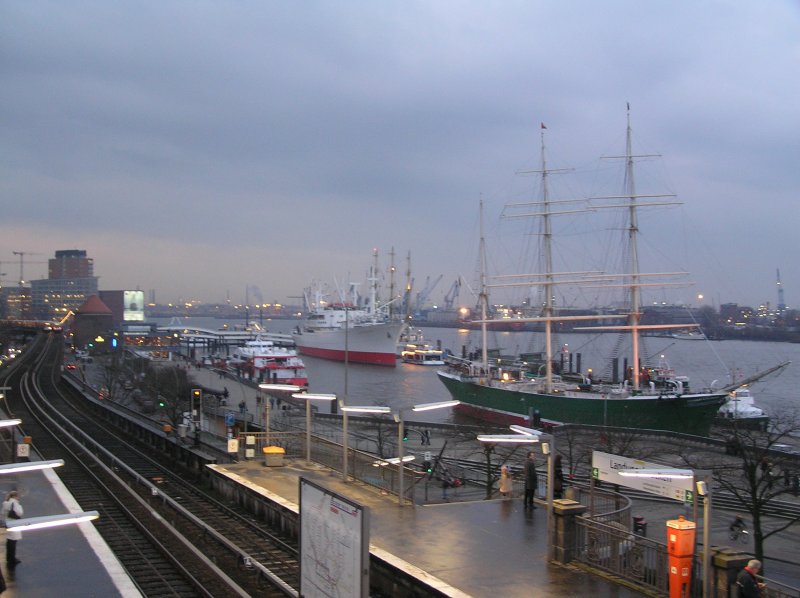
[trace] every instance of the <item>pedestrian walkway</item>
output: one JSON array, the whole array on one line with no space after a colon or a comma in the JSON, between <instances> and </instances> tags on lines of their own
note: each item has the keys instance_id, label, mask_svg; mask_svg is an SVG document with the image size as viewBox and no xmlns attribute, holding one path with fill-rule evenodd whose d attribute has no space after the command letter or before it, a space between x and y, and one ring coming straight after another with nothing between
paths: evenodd
<instances>
[{"instance_id":1,"label":"pedestrian walkway","mask_svg":"<svg viewBox=\"0 0 800 598\"><path fill-rule=\"evenodd\" d=\"M258 488L267 499L297 508L300 476L369 508L371 520L371 551L392 556L392 562L406 571L436 586L447 595L485 597L497 595L535 597L591 596L595 598L632 597L642 594L576 568L549 564L547 560L547 514L542 504L532 511L524 509L521 498L446 503L426 506L399 506L396 498L359 483L344 483L340 474L316 465L306 465L304 459L289 459L284 467L265 467L262 460L210 466L216 471L252 488Z\"/></svg>"}]
</instances>

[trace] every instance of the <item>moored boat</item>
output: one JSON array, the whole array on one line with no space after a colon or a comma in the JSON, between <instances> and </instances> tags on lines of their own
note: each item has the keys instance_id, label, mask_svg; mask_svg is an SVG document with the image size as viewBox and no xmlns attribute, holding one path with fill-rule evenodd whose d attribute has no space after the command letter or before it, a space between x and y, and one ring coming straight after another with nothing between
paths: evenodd
<instances>
[{"instance_id":1,"label":"moored boat","mask_svg":"<svg viewBox=\"0 0 800 598\"><path fill-rule=\"evenodd\" d=\"M403 362L412 364L428 366L440 366L445 364L443 351L434 347L427 343L408 343L401 353L401 358Z\"/></svg>"},{"instance_id":2,"label":"moored boat","mask_svg":"<svg viewBox=\"0 0 800 598\"><path fill-rule=\"evenodd\" d=\"M763 409L755 405L754 398L749 388L745 387L741 387L730 392L728 401L718 411L716 423L735 426L750 429L766 429L770 419Z\"/></svg>"},{"instance_id":3,"label":"moored boat","mask_svg":"<svg viewBox=\"0 0 800 598\"><path fill-rule=\"evenodd\" d=\"M643 331L686 329L687 325L654 325L641 323L641 287L654 285L657 276L668 277L685 273L646 274L639 271L637 244L639 229L637 210L643 207L669 205L664 201L653 202L651 198L663 196L637 194L634 184L630 118L628 114L625 161L626 187L623 195L593 198L613 202L607 205L594 205L584 210L555 208L555 204L575 203L579 200L550 201L547 176L559 171L547 169L543 125L541 152L542 197L540 201L514 205L527 207L527 213L515 217L541 218L542 273L527 275L513 275L511 284L505 285L542 289L543 301L541 315L518 320L543 325L545 336L545 350L541 359L490 357L487 348L487 328L491 321L487 316L487 294L485 246L481 224L481 352L472 359L449 357L447 368L438 372L439 377L454 399L461 401L458 409L492 421L522 423L535 426L568 423L673 431L706 436L719 409L727 399L727 392L718 390L696 391L690 387L689 377L677 374L664 364L649 365L649 359L641 357L640 338ZM619 318L620 314L563 316L558 313L553 299L557 285L578 284L625 288L628 294L628 307L623 315L628 321L624 324L586 327L594 331L619 331L629 334L631 355L623 360L623 376L619 375L619 356L609 357L611 374L603 381L590 372L563 370L555 358L554 323L566 321L584 321ZM570 271L556 272L553 267L551 246L551 218L556 216L604 209L624 209L627 220L628 266L630 270L622 274Z\"/></svg>"},{"instance_id":4,"label":"moored boat","mask_svg":"<svg viewBox=\"0 0 800 598\"><path fill-rule=\"evenodd\" d=\"M308 380L304 363L295 349L277 345L272 341L258 335L255 339L248 341L244 345L233 350L227 361L227 367L246 375L260 383L296 385L302 387L308 387Z\"/></svg>"},{"instance_id":5,"label":"moored boat","mask_svg":"<svg viewBox=\"0 0 800 598\"><path fill-rule=\"evenodd\" d=\"M300 354L331 360L396 367L396 349L403 323L390 317L385 306L378 306L377 287L377 253L370 277L371 296L365 305L361 304L355 285L351 285L350 292L334 301L329 301L328 294L317 288L306 289L304 293L307 315L301 325L296 328L293 337Z\"/></svg>"}]
</instances>

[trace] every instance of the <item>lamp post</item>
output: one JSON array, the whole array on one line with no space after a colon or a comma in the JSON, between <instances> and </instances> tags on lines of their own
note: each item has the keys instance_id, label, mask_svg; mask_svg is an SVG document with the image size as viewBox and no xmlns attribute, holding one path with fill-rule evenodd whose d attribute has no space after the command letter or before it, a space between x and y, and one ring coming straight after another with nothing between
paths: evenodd
<instances>
[{"instance_id":1,"label":"lamp post","mask_svg":"<svg viewBox=\"0 0 800 598\"><path fill-rule=\"evenodd\" d=\"M394 416L395 420L398 424L398 465L399 471L398 494L398 504L402 507L404 503L404 460L403 456L404 412L409 410L418 412L453 407L461 402L457 400L438 402L415 405L410 408L401 408Z\"/></svg>"},{"instance_id":2,"label":"lamp post","mask_svg":"<svg viewBox=\"0 0 800 598\"><path fill-rule=\"evenodd\" d=\"M711 472L707 470L695 470L694 476L695 487L699 495L703 496L703 535L704 539L703 558L703 597L707 598L711 597L710 586L710 520L712 505ZM704 478L698 481L698 477Z\"/></svg>"},{"instance_id":3,"label":"lamp post","mask_svg":"<svg viewBox=\"0 0 800 598\"><path fill-rule=\"evenodd\" d=\"M335 394L323 394L301 393L294 393L291 397L298 399L304 400L306 404L306 464L310 466L311 460L311 400L318 400L333 401L337 398Z\"/></svg>"},{"instance_id":4,"label":"lamp post","mask_svg":"<svg viewBox=\"0 0 800 598\"><path fill-rule=\"evenodd\" d=\"M380 406L347 406L340 399L339 405L343 415L343 439L342 443L343 447L343 482L346 483L348 482L348 413L362 413L387 414L391 412L390 407Z\"/></svg>"},{"instance_id":5,"label":"lamp post","mask_svg":"<svg viewBox=\"0 0 800 598\"><path fill-rule=\"evenodd\" d=\"M551 434L549 442L542 445L543 452L547 457L547 531L549 540L548 543L548 560L552 561L555 557L554 526L554 464L556 452L556 446L555 435Z\"/></svg>"},{"instance_id":6,"label":"lamp post","mask_svg":"<svg viewBox=\"0 0 800 598\"><path fill-rule=\"evenodd\" d=\"M548 547L548 560L552 561L555 557L554 518L554 464L556 452L556 439L554 433L549 433L549 442L542 444L542 452L547 456L547 525ZM535 439L535 443L543 433L537 430L517 425L511 425L510 429L515 432L519 437Z\"/></svg>"},{"instance_id":7,"label":"lamp post","mask_svg":"<svg viewBox=\"0 0 800 598\"><path fill-rule=\"evenodd\" d=\"M296 385L280 384L274 384L262 383L258 385L259 391L264 390L268 395L270 392L291 393L295 393L300 391L302 388ZM264 400L265 410L265 440L266 446L270 446L270 404L269 400Z\"/></svg>"}]
</instances>

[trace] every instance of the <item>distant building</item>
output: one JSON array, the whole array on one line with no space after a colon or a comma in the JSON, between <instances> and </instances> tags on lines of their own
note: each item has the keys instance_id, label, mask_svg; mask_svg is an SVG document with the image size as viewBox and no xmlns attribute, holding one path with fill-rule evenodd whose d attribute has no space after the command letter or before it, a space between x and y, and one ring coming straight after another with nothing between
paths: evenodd
<instances>
[{"instance_id":1,"label":"distant building","mask_svg":"<svg viewBox=\"0 0 800 598\"><path fill-rule=\"evenodd\" d=\"M84 250L56 250L55 257L48 260L48 277L50 280L59 279L72 279L91 278L94 276L93 271L93 259L87 257L87 252Z\"/></svg>"},{"instance_id":2,"label":"distant building","mask_svg":"<svg viewBox=\"0 0 800 598\"><path fill-rule=\"evenodd\" d=\"M71 327L74 347L83 349L99 337L104 338L113 330L113 317L112 312L97 295L91 295L86 301L75 310L75 315Z\"/></svg>"},{"instance_id":3,"label":"distant building","mask_svg":"<svg viewBox=\"0 0 800 598\"><path fill-rule=\"evenodd\" d=\"M75 312L90 296L98 293L98 278L93 275L93 260L88 258L85 250L57 250L54 257L48 261L48 279L35 280L31 281L31 307L34 318L46 320L60 320L71 311Z\"/></svg>"}]
</instances>

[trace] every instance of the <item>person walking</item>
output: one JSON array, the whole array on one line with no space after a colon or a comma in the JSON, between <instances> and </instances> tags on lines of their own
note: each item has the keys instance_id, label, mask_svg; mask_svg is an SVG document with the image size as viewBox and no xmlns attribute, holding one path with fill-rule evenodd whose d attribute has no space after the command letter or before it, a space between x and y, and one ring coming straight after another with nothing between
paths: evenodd
<instances>
[{"instance_id":1,"label":"person walking","mask_svg":"<svg viewBox=\"0 0 800 598\"><path fill-rule=\"evenodd\" d=\"M0 516L7 526L10 520L17 519L24 517L24 510L19 500L17 491L13 490L7 494L0 510ZM22 535L20 531L12 530L8 530L6 534L6 562L9 568L13 568L21 562L16 556L17 541L21 539Z\"/></svg>"},{"instance_id":2,"label":"person walking","mask_svg":"<svg viewBox=\"0 0 800 598\"><path fill-rule=\"evenodd\" d=\"M762 594L765 584L758 581L757 576L761 569L761 561L753 559L748 562L747 566L742 569L738 575L736 583L739 589L739 594L740 598L759 598Z\"/></svg>"},{"instance_id":3,"label":"person walking","mask_svg":"<svg viewBox=\"0 0 800 598\"><path fill-rule=\"evenodd\" d=\"M534 502L535 493L538 486L538 475L536 470L535 457L533 451L528 452L524 470L525 476L524 499L524 507L526 508L535 509Z\"/></svg>"},{"instance_id":4,"label":"person walking","mask_svg":"<svg viewBox=\"0 0 800 598\"><path fill-rule=\"evenodd\" d=\"M500 475L500 484L499 488L500 494L504 497L508 497L512 495L513 484L511 475L509 469L507 465L502 465Z\"/></svg>"}]
</instances>

